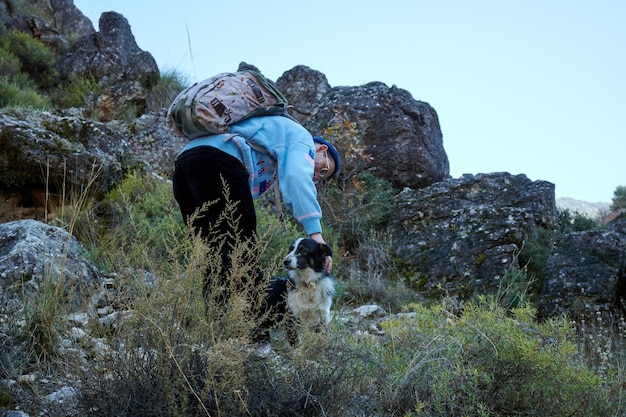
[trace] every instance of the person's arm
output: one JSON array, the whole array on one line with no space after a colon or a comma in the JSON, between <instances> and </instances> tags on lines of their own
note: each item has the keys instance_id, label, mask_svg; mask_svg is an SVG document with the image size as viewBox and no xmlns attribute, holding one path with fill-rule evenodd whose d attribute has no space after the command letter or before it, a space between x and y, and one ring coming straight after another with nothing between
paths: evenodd
<instances>
[{"instance_id":1,"label":"person's arm","mask_svg":"<svg viewBox=\"0 0 626 417\"><path fill-rule=\"evenodd\" d=\"M313 163L314 151L311 146L301 142L294 142L287 147L279 151L278 158L279 162L278 173L280 191L286 205L293 213L297 221L302 225L309 236L313 234L322 232L321 221L322 213L317 197L317 190L313 180L313 174L314 168Z\"/></svg>"}]
</instances>

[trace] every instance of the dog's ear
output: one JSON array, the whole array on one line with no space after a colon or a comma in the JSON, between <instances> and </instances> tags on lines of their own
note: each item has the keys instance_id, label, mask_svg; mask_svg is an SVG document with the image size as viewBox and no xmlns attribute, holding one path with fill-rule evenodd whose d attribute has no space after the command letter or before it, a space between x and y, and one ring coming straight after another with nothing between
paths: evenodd
<instances>
[{"instance_id":1,"label":"dog's ear","mask_svg":"<svg viewBox=\"0 0 626 417\"><path fill-rule=\"evenodd\" d=\"M326 256L328 256L333 257L331 248L327 244L321 243L319 245L319 249L321 253L324 257Z\"/></svg>"},{"instance_id":2,"label":"dog's ear","mask_svg":"<svg viewBox=\"0 0 626 417\"><path fill-rule=\"evenodd\" d=\"M326 256L332 256L332 252L331 248L327 245L322 243L317 243L316 249L313 255L310 259L310 263L313 268L316 272L322 272L324 269L324 260Z\"/></svg>"}]
</instances>

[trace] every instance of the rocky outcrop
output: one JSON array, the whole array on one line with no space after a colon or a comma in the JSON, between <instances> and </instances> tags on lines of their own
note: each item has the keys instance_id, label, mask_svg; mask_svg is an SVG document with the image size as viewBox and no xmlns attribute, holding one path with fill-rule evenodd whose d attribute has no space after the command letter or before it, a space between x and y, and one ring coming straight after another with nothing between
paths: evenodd
<instances>
[{"instance_id":1,"label":"rocky outcrop","mask_svg":"<svg viewBox=\"0 0 626 417\"><path fill-rule=\"evenodd\" d=\"M20 305L20 301L40 295L44 290L44 285L58 286L69 294L77 294L76 302L93 292L93 288L101 283L101 275L97 268L86 259L86 252L80 243L64 229L33 220L23 220L0 224L0 291L2 298L0 305L13 309ZM22 305L11 313L17 313L22 310Z\"/></svg>"},{"instance_id":2,"label":"rocky outcrop","mask_svg":"<svg viewBox=\"0 0 626 417\"><path fill-rule=\"evenodd\" d=\"M55 194L64 189L68 192L80 192L88 190L96 195L102 194L112 187L122 178L132 159L130 155L128 142L123 132L105 124L86 119L68 112L39 112L15 109L0 112L0 148L4 157L0 160L0 187L8 189L23 189L41 188Z\"/></svg>"},{"instance_id":3,"label":"rocky outcrop","mask_svg":"<svg viewBox=\"0 0 626 417\"><path fill-rule=\"evenodd\" d=\"M355 87L335 87L320 100L312 111L311 119L304 125L312 132L321 133L334 127L341 132L346 122L355 124L358 135L358 143L350 143L342 144L347 148L360 148L368 170L385 179L397 188L407 187L417 189L425 187L446 178L449 174L449 163L443 144L443 137L436 111L427 103L415 100L409 92L395 86L389 87L381 82L373 82L363 86Z\"/></svg>"},{"instance_id":4,"label":"rocky outcrop","mask_svg":"<svg viewBox=\"0 0 626 417\"><path fill-rule=\"evenodd\" d=\"M69 51L59 62L58 66L61 76L65 78L76 76L90 77L99 81L101 90L99 96L93 97L87 107L96 108L100 121L111 121L130 111L137 117L146 112L148 89L158 81L160 74L156 62L150 53L143 51L137 46L128 21L120 14L113 12L106 12L101 15L99 22L99 32L86 35L78 39L71 47Z\"/></svg>"},{"instance_id":5,"label":"rocky outcrop","mask_svg":"<svg viewBox=\"0 0 626 417\"><path fill-rule=\"evenodd\" d=\"M173 171L175 159L186 141L170 132L165 122L165 112L146 114L136 119L132 130L125 124L120 122L102 123L83 117L79 111L38 112L16 109L0 111L0 148L3 156L0 160L0 189L8 190L21 195L20 199L33 200L32 190L47 191L53 199L64 193L87 191L97 197L111 189L131 170L149 170L159 175L170 177Z\"/></svg>"},{"instance_id":6,"label":"rocky outcrop","mask_svg":"<svg viewBox=\"0 0 626 417\"><path fill-rule=\"evenodd\" d=\"M4 23L7 30L17 30L29 33L34 37L50 48L59 56L63 55L70 46L70 40L95 32L91 22L74 4L72 0L25 0L18 2L11 0L0 0L0 21Z\"/></svg>"},{"instance_id":7,"label":"rocky outcrop","mask_svg":"<svg viewBox=\"0 0 626 417\"><path fill-rule=\"evenodd\" d=\"M389 219L389 229L393 235L393 246L396 257L415 288L431 296L443 294L455 296L468 297L476 293L498 292L506 273L520 267L517 263L517 257L528 238L537 227L549 228L555 225L557 218L553 184L543 181L532 181L523 175L511 175L507 173L466 175L458 179L449 179L419 190L405 189L396 198L396 208Z\"/></svg>"},{"instance_id":8,"label":"rocky outcrop","mask_svg":"<svg viewBox=\"0 0 626 417\"><path fill-rule=\"evenodd\" d=\"M78 37L93 33L94 29L91 21L78 10L73 3L73 0L32 0L28 1L40 16L44 16L48 19L44 19L35 15L28 19L28 25L34 37L50 47L60 55L66 52L70 45L70 39L75 39Z\"/></svg>"},{"instance_id":9,"label":"rocky outcrop","mask_svg":"<svg viewBox=\"0 0 626 417\"><path fill-rule=\"evenodd\" d=\"M588 323L615 324L622 315L626 299L626 216L622 216L602 229L598 230L570 233L558 242L547 262L545 275L538 312L539 316L543 318L567 314L579 322L585 319Z\"/></svg>"},{"instance_id":10,"label":"rocky outcrop","mask_svg":"<svg viewBox=\"0 0 626 417\"><path fill-rule=\"evenodd\" d=\"M320 72L303 65L299 65L287 71L280 77L276 80L276 84L280 91L284 93L289 99L289 104L294 107L292 114L300 123L304 124L310 120L312 115L322 100L332 89L325 75Z\"/></svg>"},{"instance_id":11,"label":"rocky outcrop","mask_svg":"<svg viewBox=\"0 0 626 417\"><path fill-rule=\"evenodd\" d=\"M324 134L354 126L351 143L336 143L344 155L357 151L367 170L388 181L399 191L388 226L393 236L395 256L403 271L409 273L412 286L426 294L444 293L465 296L498 289L506 272L520 267L517 256L536 228L552 228L556 221L554 186L544 181L531 181L523 175L500 173L469 175L456 179L449 178L449 164L436 111L427 103L415 100L407 90L377 82L359 86L331 86L323 73L300 64L286 72L275 81L295 108L295 116L314 134ZM178 152L185 142L165 128L165 108L155 112L146 112L147 89L158 76L158 69L152 56L138 48L128 22L122 15L112 12L102 14L97 33L69 0L30 0L25 2L53 19L41 22L18 15L13 0L0 0L0 15L8 28L28 31L43 40L57 36L65 40L50 42L60 46L75 34L81 35L72 46L56 48L60 52L59 71L62 77L93 76L100 80L101 92L88 103L104 123L85 118L82 109L43 113L14 109L0 112L0 189L28 189L58 193L64 188L83 190L88 178L96 195L111 190L129 170L146 169L169 179ZM618 303L623 280L618 261L625 256L621 238L616 237L617 230L568 236L561 241L549 262L542 294L542 314L549 315L575 311L580 295L583 304L597 301L603 311ZM585 282L584 269L570 252L585 260L610 258L618 264L605 264L593 282L607 287L603 289ZM116 119L130 108L134 113L132 128ZM576 284L561 278L567 268L580 268L567 275L575 277ZM343 175L350 176L350 161L345 161ZM66 27L70 21L75 23L72 30ZM242 62L240 69L253 66ZM570 288L578 288L579 294L570 292ZM586 255L584 248L595 252Z\"/></svg>"}]
</instances>

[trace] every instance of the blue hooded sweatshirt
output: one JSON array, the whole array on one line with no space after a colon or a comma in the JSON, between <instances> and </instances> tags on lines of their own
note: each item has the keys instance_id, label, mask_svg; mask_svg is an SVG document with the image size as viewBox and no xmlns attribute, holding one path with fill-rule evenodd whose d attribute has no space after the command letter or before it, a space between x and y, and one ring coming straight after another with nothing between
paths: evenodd
<instances>
[{"instance_id":1,"label":"blue hooded sweatshirt","mask_svg":"<svg viewBox=\"0 0 626 417\"><path fill-rule=\"evenodd\" d=\"M256 198L272 188L274 180L273 176L276 170L279 183L280 193L285 204L293 213L297 221L302 224L307 234L321 233L321 209L317 200L317 190L313 181L315 149L314 142L311 134L299 124L287 117L277 116L261 116L247 119L230 126L230 134L205 136L192 140L183 148L182 152L195 147L206 145L215 147L237 158L242 162L249 174L249 183L252 196ZM260 145L269 155L251 147L247 141Z\"/></svg>"}]
</instances>

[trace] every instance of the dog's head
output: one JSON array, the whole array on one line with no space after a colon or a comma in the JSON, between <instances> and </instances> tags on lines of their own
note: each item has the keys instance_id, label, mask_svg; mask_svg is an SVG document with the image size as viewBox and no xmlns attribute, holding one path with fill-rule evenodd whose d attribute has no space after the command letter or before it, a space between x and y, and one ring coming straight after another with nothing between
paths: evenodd
<instances>
[{"instance_id":1,"label":"dog's head","mask_svg":"<svg viewBox=\"0 0 626 417\"><path fill-rule=\"evenodd\" d=\"M332 252L329 246L318 242L310 238L298 238L291 244L289 253L286 256L284 260L284 265L287 270L306 269L312 269L316 272L323 272L324 268L324 258L327 256L332 256Z\"/></svg>"}]
</instances>

